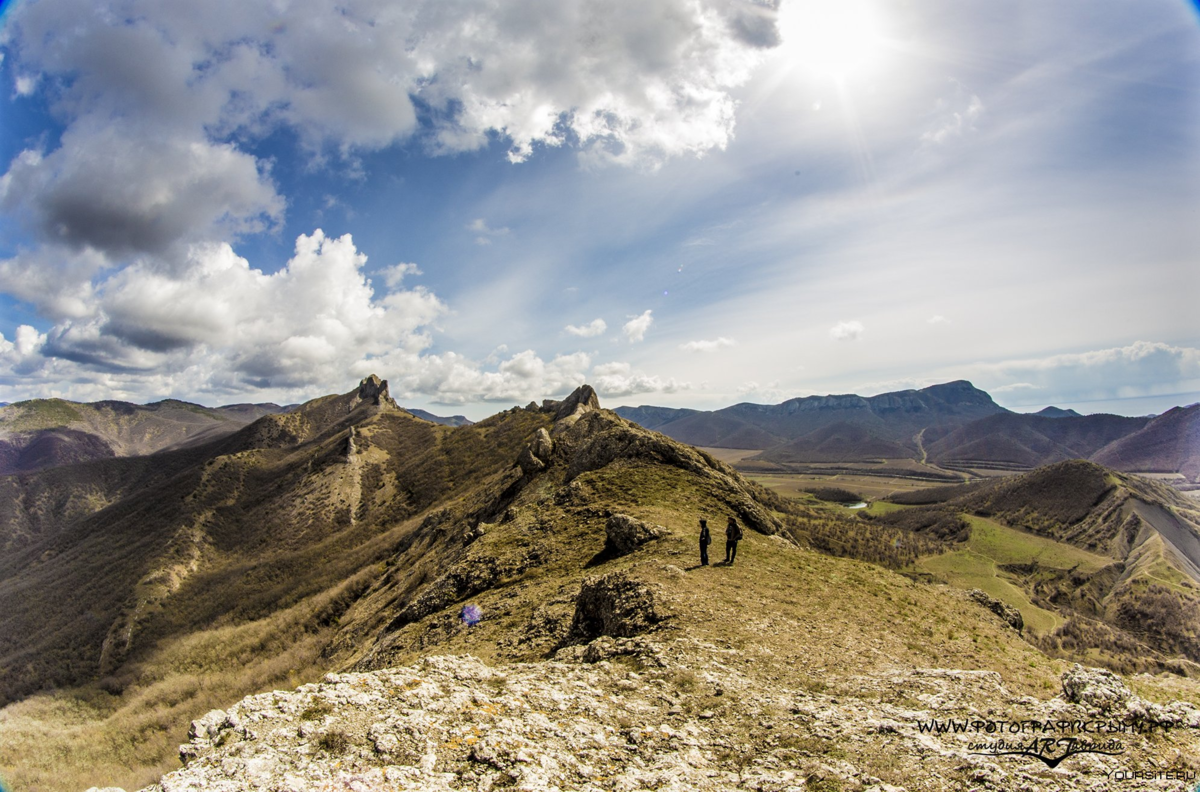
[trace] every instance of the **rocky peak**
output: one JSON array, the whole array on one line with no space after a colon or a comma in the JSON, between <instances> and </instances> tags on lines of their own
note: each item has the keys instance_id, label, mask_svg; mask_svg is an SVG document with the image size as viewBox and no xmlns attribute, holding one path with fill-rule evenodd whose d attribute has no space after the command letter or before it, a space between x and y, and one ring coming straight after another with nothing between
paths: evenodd
<instances>
[{"instance_id":1,"label":"rocky peak","mask_svg":"<svg viewBox=\"0 0 1200 792\"><path fill-rule=\"evenodd\" d=\"M578 387L570 396L558 405L555 415L555 421L580 413L600 409L599 401L596 393L590 385L585 384Z\"/></svg>"},{"instance_id":2,"label":"rocky peak","mask_svg":"<svg viewBox=\"0 0 1200 792\"><path fill-rule=\"evenodd\" d=\"M399 407L395 401L390 397L387 380L381 380L376 374L371 374L360 382L357 394L359 401L379 406Z\"/></svg>"}]
</instances>

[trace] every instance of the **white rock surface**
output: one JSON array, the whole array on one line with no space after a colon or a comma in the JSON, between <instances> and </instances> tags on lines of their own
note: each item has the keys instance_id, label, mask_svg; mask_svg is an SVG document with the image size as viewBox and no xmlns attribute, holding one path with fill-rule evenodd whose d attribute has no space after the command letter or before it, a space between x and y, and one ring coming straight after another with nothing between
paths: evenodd
<instances>
[{"instance_id":1,"label":"white rock surface","mask_svg":"<svg viewBox=\"0 0 1200 792\"><path fill-rule=\"evenodd\" d=\"M1087 791L1115 789L1108 774L1131 767L1186 765L1200 755L1200 739L1192 705L1151 705L1135 697L1118 678L1076 667L1063 680L1079 704L1060 696L1045 701L1008 694L995 672L905 668L859 679L860 695L847 698L780 686L766 689L736 669L747 660L742 653L681 639L669 644L607 637L559 652L555 661L490 668L471 656L429 658L414 666L367 673L334 674L293 691L259 694L197 720L183 751L188 763L143 792L306 792L387 790L526 791L742 790L806 792L816 789L869 790L873 792L974 789ZM986 725L1127 717L1130 702L1182 718L1173 728L1118 735L1122 755L1077 754L1054 768L1027 756L981 756L977 742L996 739ZM1185 791L1184 780L1138 781L1137 789ZM964 732L927 728L930 722L971 723ZM1090 703L1102 699L1116 708L1101 713Z\"/></svg>"}]
</instances>

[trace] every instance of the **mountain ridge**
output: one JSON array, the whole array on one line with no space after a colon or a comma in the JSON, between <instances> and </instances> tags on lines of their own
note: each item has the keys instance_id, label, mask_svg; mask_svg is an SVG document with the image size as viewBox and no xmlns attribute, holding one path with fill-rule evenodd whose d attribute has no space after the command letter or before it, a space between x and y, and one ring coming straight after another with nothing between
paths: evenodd
<instances>
[{"instance_id":1,"label":"mountain ridge","mask_svg":"<svg viewBox=\"0 0 1200 792\"><path fill-rule=\"evenodd\" d=\"M743 403L713 411L693 411L676 417L674 408L618 407L615 411L631 420L646 419L656 431L697 446L759 451L746 462L760 467L863 462L904 459L950 471L1022 471L1072 458L1090 459L1125 472L1179 473L1192 487L1200 483L1200 404L1174 408L1160 416L1129 417L1103 414L1084 415L1052 406L1031 414L1016 413L998 406L985 392L962 380L924 388L864 397L851 394L792 398L775 405Z\"/></svg>"},{"instance_id":2,"label":"mountain ridge","mask_svg":"<svg viewBox=\"0 0 1200 792\"><path fill-rule=\"evenodd\" d=\"M426 662L430 654L471 655L496 668L513 667L513 678L574 678L554 662L577 662L606 677L597 690L638 690L629 668L653 690L669 693L671 724L699 730L710 720L729 749L701 762L719 774L740 772L739 751L799 764L812 785L875 778L902 784L902 777L875 759L893 739L910 748L920 741L913 718L959 717L987 705L1020 716L1021 698L1056 690L1067 665L1038 651L1006 621L958 590L911 580L895 571L923 553L948 554L954 544L769 491L713 457L602 409L591 387L455 429L421 420L396 407L383 380L370 376L348 393L317 398L287 413L268 415L221 439L148 457L118 457L0 479L0 675L0 692L11 704L0 721L0 765L27 786L76 790L106 776L136 789L179 767L172 755L187 722L249 694L317 682L329 671L365 672ZM377 744L325 693L291 712L291 732L325 774L340 760L347 774L382 767L347 746ZM242 730L221 720L188 757L198 773L212 755L245 789L258 782L244 774L269 723ZM704 515L717 530L731 516L746 528L736 564L696 567L696 521ZM487 779L496 766L461 741L434 751L433 770ZM821 735L820 712L845 724L892 719L894 731L865 725L862 751ZM613 718L613 745L639 745L649 724ZM949 744L929 783L958 783ZM956 703L921 707L902 701L906 688ZM91 713L68 729L55 727L64 711ZM416 767L424 759L399 752L387 766ZM1059 789L1077 789L1087 775L1073 771ZM1138 756L1158 756L1153 743L1136 742ZM882 711L872 696L896 702ZM792 722L792 708L811 714ZM989 759L988 772L1008 772Z\"/></svg>"}]
</instances>

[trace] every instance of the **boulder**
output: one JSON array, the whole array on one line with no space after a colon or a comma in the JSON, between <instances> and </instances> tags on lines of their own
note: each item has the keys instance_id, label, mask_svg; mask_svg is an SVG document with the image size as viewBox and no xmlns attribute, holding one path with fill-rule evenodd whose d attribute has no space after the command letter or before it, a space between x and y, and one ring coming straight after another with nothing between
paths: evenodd
<instances>
[{"instance_id":1,"label":"boulder","mask_svg":"<svg viewBox=\"0 0 1200 792\"><path fill-rule=\"evenodd\" d=\"M1127 686L1116 674L1106 669L1084 667L1078 663L1062 675L1063 696L1066 700L1106 713L1121 709L1133 695Z\"/></svg>"},{"instance_id":2,"label":"boulder","mask_svg":"<svg viewBox=\"0 0 1200 792\"><path fill-rule=\"evenodd\" d=\"M632 637L648 631L667 618L653 590L647 584L628 577L621 571L585 580L576 599L576 607L571 628L571 636L577 640L589 641L601 636Z\"/></svg>"},{"instance_id":3,"label":"boulder","mask_svg":"<svg viewBox=\"0 0 1200 792\"><path fill-rule=\"evenodd\" d=\"M517 462L525 475L530 476L542 471L547 467L554 448L554 443L545 428L539 428L530 443L519 456Z\"/></svg>"},{"instance_id":4,"label":"boulder","mask_svg":"<svg viewBox=\"0 0 1200 792\"><path fill-rule=\"evenodd\" d=\"M641 545L667 535L668 531L665 527L645 522L624 514L612 514L606 522L606 550L615 555L619 556L628 554Z\"/></svg>"}]
</instances>

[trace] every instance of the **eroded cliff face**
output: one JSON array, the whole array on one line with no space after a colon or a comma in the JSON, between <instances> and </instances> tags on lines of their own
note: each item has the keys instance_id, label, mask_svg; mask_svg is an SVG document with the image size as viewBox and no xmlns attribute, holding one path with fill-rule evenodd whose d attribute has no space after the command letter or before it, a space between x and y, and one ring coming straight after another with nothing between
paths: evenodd
<instances>
[{"instance_id":1,"label":"eroded cliff face","mask_svg":"<svg viewBox=\"0 0 1200 792\"><path fill-rule=\"evenodd\" d=\"M911 668L860 677L854 694L794 686L788 676L749 662L749 653L684 638L669 641L603 638L564 650L549 661L491 667L470 656L431 657L411 666L368 673L328 675L321 683L254 696L197 720L182 751L188 764L143 792L365 790L778 790L849 789L883 792L954 789L1073 790L1119 789L1111 774L1144 766L1185 773L1197 760L1200 711L1190 704L1155 705L1138 697L1111 673L1075 667L1064 674L1061 692L1043 699L1013 694L995 672ZM1163 779L1138 789L1185 789L1178 779ZM1001 755L1003 742L1030 747L1026 755ZM1130 730L1109 734L1088 731L1109 724L1127 724Z\"/></svg>"}]
</instances>

